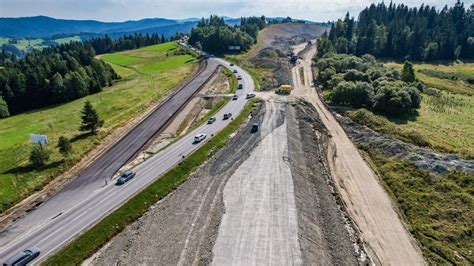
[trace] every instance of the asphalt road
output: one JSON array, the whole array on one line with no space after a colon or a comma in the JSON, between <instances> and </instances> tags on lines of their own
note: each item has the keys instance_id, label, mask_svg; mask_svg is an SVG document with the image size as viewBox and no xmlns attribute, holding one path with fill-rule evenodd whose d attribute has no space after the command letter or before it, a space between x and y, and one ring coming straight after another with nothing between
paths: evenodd
<instances>
[{"instance_id":1,"label":"asphalt road","mask_svg":"<svg viewBox=\"0 0 474 266\"><path fill-rule=\"evenodd\" d=\"M5 260L20 251L32 246L37 246L41 251L41 255L33 262L38 263L51 255L61 247L76 237L80 233L97 223L103 217L126 202L129 198L140 191L187 156L200 147L204 143L210 140L212 135L224 128L232 120L222 120L223 114L231 112L234 117L240 113L248 101L244 96L255 89L250 75L238 67L230 67L228 62L218 58L209 58L208 67L203 71L204 75L200 75L194 79L184 88L165 103L166 108L160 108L147 118L147 122L139 125L100 158L79 177L58 194L21 219L17 221L0 235L0 261ZM169 117L173 116L173 110L179 110L186 101L185 97L191 97L207 79L205 75L210 75L220 63L232 70L236 69L243 79L238 82L243 83L243 90L237 90L238 99L229 101L216 115L217 121L212 124L203 124L176 142L133 169L136 173L136 177L122 186L117 186L112 182L105 183L105 180L110 179L121 166L167 122ZM194 144L194 136L199 133L203 133L207 135L206 139L200 143Z\"/></svg>"}]
</instances>

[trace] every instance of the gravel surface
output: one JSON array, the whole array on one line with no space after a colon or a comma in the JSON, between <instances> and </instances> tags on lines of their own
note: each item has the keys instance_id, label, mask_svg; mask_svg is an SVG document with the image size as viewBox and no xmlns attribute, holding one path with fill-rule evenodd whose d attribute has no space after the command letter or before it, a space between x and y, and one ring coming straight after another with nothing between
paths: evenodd
<instances>
[{"instance_id":1,"label":"gravel surface","mask_svg":"<svg viewBox=\"0 0 474 266\"><path fill-rule=\"evenodd\" d=\"M298 241L298 231L295 198L291 171L288 161L288 147L286 122L283 118L286 103L266 102L266 113L260 131L263 136L261 141L246 160L241 164L230 178L224 188L224 195L225 211L220 225L217 239L213 251L213 265L258 265L262 264L277 265L298 265L302 263L300 247Z\"/></svg>"}]
</instances>

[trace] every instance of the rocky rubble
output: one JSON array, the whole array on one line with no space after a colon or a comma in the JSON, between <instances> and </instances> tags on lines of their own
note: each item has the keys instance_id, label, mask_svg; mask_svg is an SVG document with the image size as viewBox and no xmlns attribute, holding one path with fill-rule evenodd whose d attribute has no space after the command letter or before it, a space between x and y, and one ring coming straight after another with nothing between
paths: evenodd
<instances>
[{"instance_id":1,"label":"rocky rubble","mask_svg":"<svg viewBox=\"0 0 474 266\"><path fill-rule=\"evenodd\" d=\"M383 155L387 157L393 157L413 162L418 167L422 169L428 170L436 174L443 174L449 171L455 170L465 172L470 174L474 174L474 160L468 160L462 159L455 154L438 154L426 148L422 148L411 144L400 141L385 134L376 132L366 127L352 121L350 118L335 114L336 117L343 127L353 142L357 144L366 145L371 149L375 149Z\"/></svg>"}]
</instances>

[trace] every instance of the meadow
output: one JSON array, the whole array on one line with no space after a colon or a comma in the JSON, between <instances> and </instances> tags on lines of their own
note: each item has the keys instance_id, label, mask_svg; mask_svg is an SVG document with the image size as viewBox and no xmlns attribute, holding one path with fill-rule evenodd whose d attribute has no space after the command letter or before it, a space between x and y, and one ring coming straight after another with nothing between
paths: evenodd
<instances>
[{"instance_id":1,"label":"meadow","mask_svg":"<svg viewBox=\"0 0 474 266\"><path fill-rule=\"evenodd\" d=\"M71 102L44 109L36 110L0 120L0 153L4 155L0 157L0 214L4 211L30 194L43 188L46 184L81 160L84 156L100 143L102 139L127 122L142 113L152 104L164 96L178 85L197 69L197 59L188 55L175 55L174 52L178 50L177 45L173 42L143 48L136 50L99 56L104 60L110 63L122 79L103 91ZM29 144L29 136L30 132L48 135L49 143L46 147L51 153L51 158L48 164L39 169L33 169L29 164L28 160L29 152L33 144ZM96 135L89 136L81 134L78 129L81 123L80 112L85 101L90 101L105 124ZM63 159L56 147L59 136L65 136L71 140L73 151L68 159ZM139 57L143 52L147 52L147 57Z\"/></svg>"},{"instance_id":2,"label":"meadow","mask_svg":"<svg viewBox=\"0 0 474 266\"><path fill-rule=\"evenodd\" d=\"M403 131L408 132L415 132L420 135L428 142L430 147L437 151L445 153L456 153L466 158L474 158L474 123L472 118L474 113L474 85L468 82L466 77L474 77L474 64L464 64L442 65L420 64L414 64L416 75L427 87L422 95L423 99L417 115L408 116L401 119L390 119L393 124ZM385 63L386 67L401 69L402 65L394 63Z\"/></svg>"},{"instance_id":3,"label":"meadow","mask_svg":"<svg viewBox=\"0 0 474 266\"><path fill-rule=\"evenodd\" d=\"M32 50L33 49L43 49L49 46L43 42L47 41L41 38L31 39L18 39L14 40L11 38L7 38L3 37L1 38L0 39L0 47L4 44L10 44L14 46L20 50L24 52L28 52ZM73 37L69 37L54 39L50 41L57 43L58 44L62 44L67 43L73 41L81 41L81 40L80 36L71 36Z\"/></svg>"}]
</instances>

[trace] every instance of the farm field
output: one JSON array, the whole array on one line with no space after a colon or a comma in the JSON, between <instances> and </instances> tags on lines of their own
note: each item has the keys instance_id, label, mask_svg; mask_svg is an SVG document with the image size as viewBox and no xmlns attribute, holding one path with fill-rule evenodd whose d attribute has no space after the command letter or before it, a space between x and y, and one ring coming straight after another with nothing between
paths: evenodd
<instances>
[{"instance_id":1,"label":"farm field","mask_svg":"<svg viewBox=\"0 0 474 266\"><path fill-rule=\"evenodd\" d=\"M190 75L197 67L197 59L188 55L175 55L174 52L178 50L175 43L166 43L136 50L101 56L103 60L110 62L112 66L122 78L112 86L104 89L104 91L64 104L53 107L33 111L0 120L0 152L6 156L0 157L0 213L35 191L39 190L58 175L68 169L99 144L102 139L134 117L140 114ZM29 152L32 146L29 142L29 133L47 134L50 143L46 147L51 153L51 158L48 164L39 170L34 170L29 167L28 160ZM89 100L105 123L103 127L98 134L93 136L81 135L78 129L81 123L80 112L85 101ZM73 151L72 155L65 161L60 155L56 146L60 135L71 139ZM143 58L138 55L145 49L149 57ZM128 60L123 61L124 58L134 58L133 62Z\"/></svg>"},{"instance_id":2,"label":"farm field","mask_svg":"<svg viewBox=\"0 0 474 266\"><path fill-rule=\"evenodd\" d=\"M73 41L81 41L81 40L80 36L71 36L73 37L68 37L49 40L41 39L43 38L31 39L17 39L15 40L11 38L0 38L0 46L9 44L14 46L18 49L24 52L28 52L32 50L33 49L43 49L49 46L44 42L53 42L58 44L62 44L67 43Z\"/></svg>"}]
</instances>

